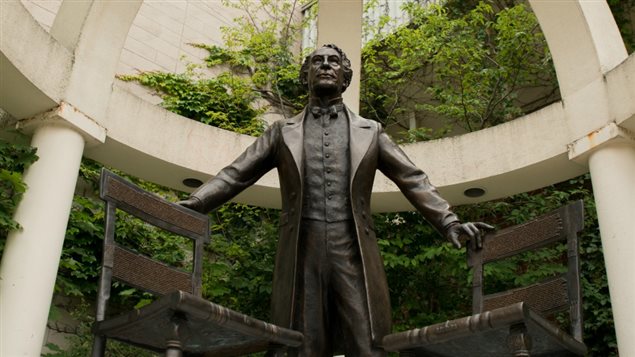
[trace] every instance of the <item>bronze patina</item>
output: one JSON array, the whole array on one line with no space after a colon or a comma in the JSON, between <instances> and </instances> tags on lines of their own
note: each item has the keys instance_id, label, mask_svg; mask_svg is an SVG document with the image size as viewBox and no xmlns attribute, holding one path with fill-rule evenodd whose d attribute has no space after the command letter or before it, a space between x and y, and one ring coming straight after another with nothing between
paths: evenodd
<instances>
[{"instance_id":1,"label":"bronze patina","mask_svg":"<svg viewBox=\"0 0 635 357\"><path fill-rule=\"evenodd\" d=\"M332 356L335 352L353 356L385 356L380 345L383 337L391 332L391 315L387 282L375 235L370 208L371 193L375 172L379 170L396 184L411 203L437 230L456 246L460 247L459 236L465 234L480 245L481 229L491 229L489 225L482 223L461 223L422 170L416 167L383 130L379 123L361 117L349 110L342 102L341 95L350 83L352 76L351 64L342 50L332 44L321 47L307 56L300 72L300 80L309 89L309 105L298 116L276 122L232 163L195 191L182 205L201 212L208 212L229 200L274 168L278 169L282 202L279 239L274 274L272 300L272 319L275 324L301 331L304 335L303 347L288 354L302 356Z\"/></svg>"}]
</instances>

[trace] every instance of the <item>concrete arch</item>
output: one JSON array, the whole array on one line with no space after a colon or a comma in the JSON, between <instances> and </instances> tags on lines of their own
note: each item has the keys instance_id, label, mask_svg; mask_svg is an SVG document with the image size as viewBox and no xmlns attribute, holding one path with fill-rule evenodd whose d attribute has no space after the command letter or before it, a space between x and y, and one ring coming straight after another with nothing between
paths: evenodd
<instances>
[{"instance_id":1,"label":"concrete arch","mask_svg":"<svg viewBox=\"0 0 635 357\"><path fill-rule=\"evenodd\" d=\"M41 27L19 1L1 2L2 33L0 47L2 58L3 84L0 88L1 107L18 119L25 119L54 108L65 101L95 120L102 117L108 102L120 53L129 29L142 1L109 2L103 1L78 2L66 0L62 5L50 33ZM24 103L24 98L29 98L29 103Z\"/></svg>"},{"instance_id":2,"label":"concrete arch","mask_svg":"<svg viewBox=\"0 0 635 357\"><path fill-rule=\"evenodd\" d=\"M564 100L540 111L501 126L454 138L404 146L413 161L430 173L433 182L454 205L493 199L537 188L581 174L588 170L585 164L569 160L568 145L576 139L609 122L605 105L594 108L595 114L583 107L584 116L577 115L575 103L589 103L588 96L601 95L605 103L611 98L602 84L605 72L626 59L626 51L606 3L581 1L555 2L536 1L532 3L551 46L559 49L572 42L585 44L554 51L554 59L563 91ZM122 161L118 163L107 157L108 145L89 149L87 155L114 165L118 164L131 169L133 173L168 186L183 190L188 189L180 183L186 176L203 179L216 172L240 153L253 139L205 127L190 123L192 130L202 134L194 136L175 136L168 140L160 127L148 127L138 139L129 136L125 139L116 133L125 133L125 122L116 118L131 117L125 113L127 103L137 102L122 90L113 98L107 120L111 139L137 151L161 159L145 172L141 163ZM238 197L239 201L277 208L279 200L276 195L277 181L275 175L269 175ZM409 205L393 185L380 175L376 180L375 191L374 209L380 211L411 209ZM469 187L483 187L488 194L477 200L464 196L462 192ZM146 145L158 136L172 143L175 151L167 153L162 145ZM135 111L137 120L174 117L148 108L149 118ZM193 158L192 152L200 153L200 161ZM576 33L576 39L561 34ZM621 115L632 110L623 108ZM217 157L220 152L227 153L221 158ZM622 106L633 101L623 101Z\"/></svg>"},{"instance_id":3,"label":"concrete arch","mask_svg":"<svg viewBox=\"0 0 635 357\"><path fill-rule=\"evenodd\" d=\"M586 172L586 165L569 161L567 145L610 121L627 122L626 116L633 111L631 101L623 100L608 104L613 92L623 92L623 86L630 84L618 75L605 77L606 72L625 60L626 52L606 2L569 1L565 2L531 1L551 48L563 95L563 101L525 117L500 126L454 138L404 146L406 150L416 163L430 173L432 180L454 205L493 199L537 188ZM61 60L53 59L67 64L60 76L68 85L58 89L48 102L49 107L62 100L67 102L108 131L106 144L86 149L86 155L144 178L182 190L188 190L181 182L186 176L203 179L216 172L240 153L253 139L186 121L159 108L150 108L112 82L119 51L141 2L96 2L89 8L65 0L50 33L61 41L62 46L41 30L38 37L67 56ZM272 207L278 207L277 178L272 173L237 199L244 202ZM375 191L380 200L375 200L375 210L384 211L411 209L409 205L393 185L380 175L376 180ZM462 192L469 187L480 187L486 189L486 195L479 199L467 198ZM41 80L47 76L33 70L46 67L41 64L30 68L22 68L19 73ZM589 108L575 103L598 103L598 96L605 105ZM183 123L194 136L173 129ZM21 53L21 57L33 57L39 46L32 52ZM75 45L73 57L63 48ZM138 129L130 131L131 117ZM606 107L611 107L615 115L608 115ZM36 83L34 88L47 88L42 84ZM76 62L69 68L71 58Z\"/></svg>"},{"instance_id":4,"label":"concrete arch","mask_svg":"<svg viewBox=\"0 0 635 357\"><path fill-rule=\"evenodd\" d=\"M94 1L87 13L74 51L75 59L68 87L63 99L97 122L102 123L110 97L120 54L130 27L142 3L142 0L131 0L129 1ZM61 10L67 9L65 3L70 1L71 6L76 7L67 11L72 13L77 12L81 17L86 11L83 4L68 0L64 0ZM72 17L76 15L63 11L58 16ZM56 18L52 31L56 30L59 23ZM72 33L74 29L69 29L68 33Z\"/></svg>"}]
</instances>

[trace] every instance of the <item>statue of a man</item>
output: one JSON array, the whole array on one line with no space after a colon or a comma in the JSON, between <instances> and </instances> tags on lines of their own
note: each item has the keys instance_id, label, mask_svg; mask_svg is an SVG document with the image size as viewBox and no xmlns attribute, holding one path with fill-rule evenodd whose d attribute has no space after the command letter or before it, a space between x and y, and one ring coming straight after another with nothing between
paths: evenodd
<instances>
[{"instance_id":1,"label":"statue of a man","mask_svg":"<svg viewBox=\"0 0 635 357\"><path fill-rule=\"evenodd\" d=\"M278 169L282 201L279 238L273 283L272 304L272 323L304 333L304 345L297 351L291 351L290 355L324 357L343 352L348 356L385 356L380 346L382 337L391 332L391 313L387 283L375 235L370 208L371 189L377 168L394 182L413 205L442 234L459 248L459 235L466 234L480 244L481 230L492 228L484 223L461 223L448 204L430 183L426 174L415 166L383 130L379 123L359 117L343 104L341 95L350 83L352 76L351 64L341 49L334 45L325 45L306 57L299 77L309 90L309 105L298 116L273 123L241 156L194 192L182 205L205 213L226 202L274 168Z\"/></svg>"}]
</instances>

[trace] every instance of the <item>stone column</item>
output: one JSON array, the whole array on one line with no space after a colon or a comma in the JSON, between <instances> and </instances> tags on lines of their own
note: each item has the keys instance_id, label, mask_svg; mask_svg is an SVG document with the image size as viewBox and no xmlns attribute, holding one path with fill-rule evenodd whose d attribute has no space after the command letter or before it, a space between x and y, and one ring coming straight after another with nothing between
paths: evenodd
<instances>
[{"instance_id":1,"label":"stone column","mask_svg":"<svg viewBox=\"0 0 635 357\"><path fill-rule=\"evenodd\" d=\"M598 217L616 332L620 356L635 356L635 309L633 305L635 298L635 281L632 276L635 271L635 136L630 132L612 123L572 143L570 155L577 161L587 159L591 175Z\"/></svg>"},{"instance_id":2,"label":"stone column","mask_svg":"<svg viewBox=\"0 0 635 357\"><path fill-rule=\"evenodd\" d=\"M614 321L620 355L627 356L635 356L635 308L633 304L635 300L635 281L632 276L635 271L635 141L629 142L616 142L608 144L591 154L589 163L598 215L605 261L610 291Z\"/></svg>"},{"instance_id":3,"label":"stone column","mask_svg":"<svg viewBox=\"0 0 635 357\"><path fill-rule=\"evenodd\" d=\"M22 128L33 133L31 145L37 148L38 160L25 171L24 180L28 187L13 217L23 228L9 233L0 266L0 356L39 356L44 336L68 219L84 147L86 140L104 142L105 131L71 107L64 103L58 109L22 123Z\"/></svg>"}]
</instances>

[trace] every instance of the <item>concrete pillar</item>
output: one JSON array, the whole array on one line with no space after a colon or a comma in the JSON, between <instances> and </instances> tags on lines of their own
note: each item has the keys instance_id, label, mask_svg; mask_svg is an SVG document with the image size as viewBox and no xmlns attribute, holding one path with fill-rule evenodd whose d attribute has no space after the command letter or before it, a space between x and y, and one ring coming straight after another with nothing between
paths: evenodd
<instances>
[{"instance_id":1,"label":"concrete pillar","mask_svg":"<svg viewBox=\"0 0 635 357\"><path fill-rule=\"evenodd\" d=\"M343 50L351 62L353 71L353 76L351 84L343 94L343 98L346 105L355 112L359 112L360 88L361 57L362 19L363 5L361 0L349 0L345 1L337 0L320 0L318 3L318 9L317 24L318 30L317 49L323 45L331 43L335 44Z\"/></svg>"},{"instance_id":2,"label":"concrete pillar","mask_svg":"<svg viewBox=\"0 0 635 357\"><path fill-rule=\"evenodd\" d=\"M57 125L44 125L35 130L32 140L32 146L36 147L39 158L25 173L24 180L28 188L15 214L15 220L21 224L24 229L9 233L0 269L0 314L1 318L0 337L0 356L39 356L44 335L60 257L84 145L83 137L71 128Z\"/></svg>"},{"instance_id":3,"label":"concrete pillar","mask_svg":"<svg viewBox=\"0 0 635 357\"><path fill-rule=\"evenodd\" d=\"M614 110L623 110L623 106L610 103L614 101L629 103L628 93L633 94L627 88L614 91L607 88L607 74L629 56L607 2L582 0L560 1L529 0L549 46L556 70L572 143L569 147L569 158L583 165L588 164L592 178L603 246L620 355L635 357L635 310L631 307L635 298L635 290L632 275L635 270L635 234L632 229L635 218L635 156L631 134L613 122L625 118L615 114Z\"/></svg>"},{"instance_id":4,"label":"concrete pillar","mask_svg":"<svg viewBox=\"0 0 635 357\"><path fill-rule=\"evenodd\" d=\"M635 140L615 140L605 144L591 153L588 161L591 175L599 222L616 332L620 356L635 356L635 309L633 305L635 298L635 280L633 276L635 267Z\"/></svg>"},{"instance_id":5,"label":"concrete pillar","mask_svg":"<svg viewBox=\"0 0 635 357\"><path fill-rule=\"evenodd\" d=\"M106 131L69 104L64 103L55 110L19 123L18 127L32 134L31 145L37 149L38 160L25 171L24 180L28 187L13 217L23 228L9 233L0 265L0 356L39 356L44 336L68 219L85 143L104 143Z\"/></svg>"}]
</instances>

